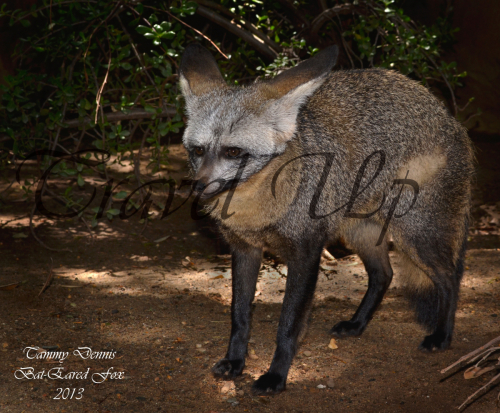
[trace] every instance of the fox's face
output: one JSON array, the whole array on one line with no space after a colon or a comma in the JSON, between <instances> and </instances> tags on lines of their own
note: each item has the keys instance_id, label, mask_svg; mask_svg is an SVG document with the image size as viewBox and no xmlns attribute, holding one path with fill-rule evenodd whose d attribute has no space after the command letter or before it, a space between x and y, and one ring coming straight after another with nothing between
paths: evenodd
<instances>
[{"instance_id":1,"label":"fox's face","mask_svg":"<svg viewBox=\"0 0 500 413\"><path fill-rule=\"evenodd\" d=\"M185 51L180 68L180 82L182 91L185 98L188 121L183 140L185 146L189 153L190 164L197 182L194 189L204 198L208 198L227 190L234 184L240 185L262 169L274 158L284 153L288 142L292 139L296 131L297 116L300 108L324 81L335 62L337 53L336 47L325 50L313 58L287 71L270 81L255 84L246 88L231 88L226 85L211 54L200 45L190 45Z\"/></svg>"}]
</instances>

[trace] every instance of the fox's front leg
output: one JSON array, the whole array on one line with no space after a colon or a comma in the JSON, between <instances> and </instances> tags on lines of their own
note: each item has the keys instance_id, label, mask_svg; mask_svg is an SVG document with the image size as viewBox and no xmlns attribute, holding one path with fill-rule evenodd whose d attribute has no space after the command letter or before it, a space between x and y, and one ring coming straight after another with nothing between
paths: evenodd
<instances>
[{"instance_id":1,"label":"fox's front leg","mask_svg":"<svg viewBox=\"0 0 500 413\"><path fill-rule=\"evenodd\" d=\"M299 336L306 323L311 306L317 279L322 249L323 245L317 245L313 244L308 247L301 246L302 250L297 252L292 260L288 260L288 273L285 294L279 324L277 338L277 347L269 371L258 379L253 385L252 390L254 394L275 394L285 390L288 372L297 349Z\"/></svg>"},{"instance_id":2,"label":"fox's front leg","mask_svg":"<svg viewBox=\"0 0 500 413\"><path fill-rule=\"evenodd\" d=\"M257 248L250 248L235 250L232 255L232 298L231 313L232 325L230 339L228 349L225 358L216 363L212 370L215 376L232 378L241 374L245 365L245 356L247 352L247 348L250 330L251 318L251 305L255 295L255 291L257 280L262 258L262 250Z\"/></svg>"}]
</instances>

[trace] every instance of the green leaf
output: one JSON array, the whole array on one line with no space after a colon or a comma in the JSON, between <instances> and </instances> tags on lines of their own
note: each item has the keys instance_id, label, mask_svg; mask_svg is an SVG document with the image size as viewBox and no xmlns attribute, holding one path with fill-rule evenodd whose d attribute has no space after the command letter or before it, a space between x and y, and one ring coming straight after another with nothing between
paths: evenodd
<instances>
[{"instance_id":1,"label":"green leaf","mask_svg":"<svg viewBox=\"0 0 500 413\"><path fill-rule=\"evenodd\" d=\"M108 214L111 214L112 216L116 216L120 214L120 210L116 209L109 209L105 212Z\"/></svg>"},{"instance_id":2,"label":"green leaf","mask_svg":"<svg viewBox=\"0 0 500 413\"><path fill-rule=\"evenodd\" d=\"M140 25L136 27L136 30L138 33L143 35L147 33L151 33L152 32L151 28L144 26Z\"/></svg>"},{"instance_id":3,"label":"green leaf","mask_svg":"<svg viewBox=\"0 0 500 413\"><path fill-rule=\"evenodd\" d=\"M84 180L80 174L78 174L77 181L78 185L81 187L83 187L85 185L85 181Z\"/></svg>"},{"instance_id":4,"label":"green leaf","mask_svg":"<svg viewBox=\"0 0 500 413\"><path fill-rule=\"evenodd\" d=\"M113 196L115 197L113 198L120 199L125 199L128 195L129 194L125 191L121 191L119 192Z\"/></svg>"}]
</instances>

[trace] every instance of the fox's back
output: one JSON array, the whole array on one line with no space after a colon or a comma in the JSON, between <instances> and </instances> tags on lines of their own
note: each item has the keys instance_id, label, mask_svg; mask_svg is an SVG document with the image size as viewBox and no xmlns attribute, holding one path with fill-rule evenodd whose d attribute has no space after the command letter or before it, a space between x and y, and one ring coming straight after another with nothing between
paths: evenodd
<instances>
[{"instance_id":1,"label":"fox's back","mask_svg":"<svg viewBox=\"0 0 500 413\"><path fill-rule=\"evenodd\" d=\"M381 69L333 71L299 113L297 138L302 154L331 153L333 157L333 165L327 179L318 204L318 211L333 210L332 206L341 206L349 199L358 172L367 158L377 152L367 165L361 188L373 178L383 156L383 166L377 178L356 200L360 209L368 205L373 209L374 199L381 199L383 193L387 194L395 179L412 178L420 187L423 202L426 197L462 205L468 202L470 190L470 177L473 171L473 150L465 129L451 116L445 106L422 85L397 72ZM315 156L304 159L303 185L298 193L309 199L313 197L325 164L325 156ZM446 199L453 195L456 199Z\"/></svg>"},{"instance_id":2,"label":"fox's back","mask_svg":"<svg viewBox=\"0 0 500 413\"><path fill-rule=\"evenodd\" d=\"M444 149L454 145L470 147L465 129L451 116L443 104L426 88L420 84L397 72L383 69L334 71L310 99L302 110L299 124L303 126L302 134L321 133L330 140L350 146L353 154L374 149L383 149L398 157L410 156L416 152L432 151L435 147L440 146ZM317 145L324 149L329 143L321 139ZM311 144L311 150L315 144L306 140L304 144Z\"/></svg>"}]
</instances>

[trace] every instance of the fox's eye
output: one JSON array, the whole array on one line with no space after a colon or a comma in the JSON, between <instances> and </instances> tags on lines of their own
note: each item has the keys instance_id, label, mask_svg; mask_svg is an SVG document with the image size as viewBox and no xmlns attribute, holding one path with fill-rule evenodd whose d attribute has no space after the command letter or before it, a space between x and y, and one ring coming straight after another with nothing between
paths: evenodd
<instances>
[{"instance_id":1,"label":"fox's eye","mask_svg":"<svg viewBox=\"0 0 500 413\"><path fill-rule=\"evenodd\" d=\"M201 156L203 156L205 152L204 148L202 147L195 147L194 151L196 155Z\"/></svg>"},{"instance_id":2,"label":"fox's eye","mask_svg":"<svg viewBox=\"0 0 500 413\"><path fill-rule=\"evenodd\" d=\"M241 154L241 149L237 148L229 148L227 152L227 155L230 157L236 157Z\"/></svg>"}]
</instances>

